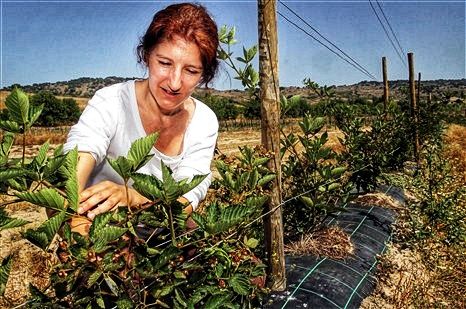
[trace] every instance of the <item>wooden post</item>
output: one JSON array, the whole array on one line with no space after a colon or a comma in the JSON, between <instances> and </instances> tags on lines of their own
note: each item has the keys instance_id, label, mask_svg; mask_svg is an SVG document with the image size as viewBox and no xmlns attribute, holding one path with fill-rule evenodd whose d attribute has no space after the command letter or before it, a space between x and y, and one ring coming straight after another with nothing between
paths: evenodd
<instances>
[{"instance_id":1,"label":"wooden post","mask_svg":"<svg viewBox=\"0 0 466 309\"><path fill-rule=\"evenodd\" d=\"M421 86L421 74L419 71L418 75L417 92L417 104L420 104L420 100ZM419 118L419 115L418 116Z\"/></svg>"},{"instance_id":2,"label":"wooden post","mask_svg":"<svg viewBox=\"0 0 466 309\"><path fill-rule=\"evenodd\" d=\"M415 84L414 67L414 57L413 53L408 53L409 77L410 100L411 104L411 115L413 120L414 132L413 136L414 154L416 162L419 164L419 156L420 146L419 142L418 121L418 114L416 100Z\"/></svg>"},{"instance_id":3,"label":"wooden post","mask_svg":"<svg viewBox=\"0 0 466 309\"><path fill-rule=\"evenodd\" d=\"M259 53L259 63L261 111L261 140L265 148L273 153L273 158L269 161L268 168L278 176L273 183L272 192L268 204L268 210L277 209L265 217L265 238L269 261L270 288L275 291L283 291L286 287L286 278L284 252L283 230L282 215L281 207L277 206L281 204L281 181L280 144L279 122L280 116L278 69L278 47L276 13L276 0L258 0Z\"/></svg>"},{"instance_id":4,"label":"wooden post","mask_svg":"<svg viewBox=\"0 0 466 309\"><path fill-rule=\"evenodd\" d=\"M384 114L386 114L389 100L389 91L388 87L387 70L386 57L382 57L382 66L383 78L384 92L383 96L384 102Z\"/></svg>"}]
</instances>

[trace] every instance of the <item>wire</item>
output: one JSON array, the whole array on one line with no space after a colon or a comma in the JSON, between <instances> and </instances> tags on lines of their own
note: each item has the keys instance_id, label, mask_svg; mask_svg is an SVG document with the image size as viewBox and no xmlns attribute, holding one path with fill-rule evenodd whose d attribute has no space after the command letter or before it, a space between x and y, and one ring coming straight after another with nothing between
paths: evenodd
<instances>
[{"instance_id":1,"label":"wire","mask_svg":"<svg viewBox=\"0 0 466 309\"><path fill-rule=\"evenodd\" d=\"M335 48L342 53L348 58L357 66L373 79L377 80L373 75L355 60L335 44L329 40L324 36L314 27L301 17L293 10L280 0L277 1L284 6L286 8L294 15L298 18L314 31L323 39L330 44Z\"/></svg>"},{"instance_id":2,"label":"wire","mask_svg":"<svg viewBox=\"0 0 466 309\"><path fill-rule=\"evenodd\" d=\"M376 10L373 5L371 0L369 0L369 3L373 11L382 27L384 31L392 46L395 50L402 63L406 66L408 66L407 65L404 59L401 55L400 52L395 45L395 44L389 34L384 24L380 18Z\"/></svg>"},{"instance_id":3,"label":"wire","mask_svg":"<svg viewBox=\"0 0 466 309\"><path fill-rule=\"evenodd\" d=\"M384 18L390 29L392 34L395 39L400 50L403 56L405 53L392 27L384 11L381 6L379 1L377 0L376 1L376 2L379 8L382 13Z\"/></svg>"},{"instance_id":4,"label":"wire","mask_svg":"<svg viewBox=\"0 0 466 309\"><path fill-rule=\"evenodd\" d=\"M309 36L315 40L326 48L340 58L355 68L359 71L366 75L370 78L374 80L378 80L375 77L370 74L368 74L353 63L336 52L317 38L295 23L289 19L284 15L280 12L278 12L279 15L294 26L305 33L305 34Z\"/></svg>"}]
</instances>

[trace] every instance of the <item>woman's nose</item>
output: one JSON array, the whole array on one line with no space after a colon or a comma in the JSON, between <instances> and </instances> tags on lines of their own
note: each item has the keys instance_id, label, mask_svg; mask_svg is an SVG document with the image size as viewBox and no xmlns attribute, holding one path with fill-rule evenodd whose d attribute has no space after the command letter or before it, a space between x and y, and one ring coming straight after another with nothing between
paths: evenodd
<instances>
[{"instance_id":1,"label":"woman's nose","mask_svg":"<svg viewBox=\"0 0 466 309\"><path fill-rule=\"evenodd\" d=\"M176 92L179 90L180 90L182 82L181 79L181 71L175 68L171 70L169 78L168 85L171 91Z\"/></svg>"}]
</instances>

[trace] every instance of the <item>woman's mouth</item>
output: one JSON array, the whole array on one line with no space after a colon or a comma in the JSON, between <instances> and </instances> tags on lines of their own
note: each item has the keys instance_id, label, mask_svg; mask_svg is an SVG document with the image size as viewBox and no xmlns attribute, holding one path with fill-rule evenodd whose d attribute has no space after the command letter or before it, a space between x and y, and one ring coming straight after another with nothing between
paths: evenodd
<instances>
[{"instance_id":1,"label":"woman's mouth","mask_svg":"<svg viewBox=\"0 0 466 309\"><path fill-rule=\"evenodd\" d=\"M167 95L172 96L176 96L180 94L180 92L174 92L170 90L163 88L161 88Z\"/></svg>"}]
</instances>

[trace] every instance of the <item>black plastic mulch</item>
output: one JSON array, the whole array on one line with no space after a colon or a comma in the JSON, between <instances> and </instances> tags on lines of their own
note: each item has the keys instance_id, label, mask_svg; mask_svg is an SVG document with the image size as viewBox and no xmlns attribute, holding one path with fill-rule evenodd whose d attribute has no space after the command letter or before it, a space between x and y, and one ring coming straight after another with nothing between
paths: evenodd
<instances>
[{"instance_id":1,"label":"black plastic mulch","mask_svg":"<svg viewBox=\"0 0 466 309\"><path fill-rule=\"evenodd\" d=\"M378 263L377 256L384 252L387 244L390 240L392 231L391 226L394 222L396 215L393 210L376 206L365 206L357 204L349 204L345 212L340 213L337 217L328 221L328 225L335 225L340 227L349 234L354 247L354 254L344 260L333 260L329 258L309 256L299 257L286 257L287 285L287 290L280 293L272 293L262 308L359 308L364 298L371 294L376 284L375 267ZM403 203L405 199L402 190L393 187L383 186L379 190Z\"/></svg>"}]
</instances>

